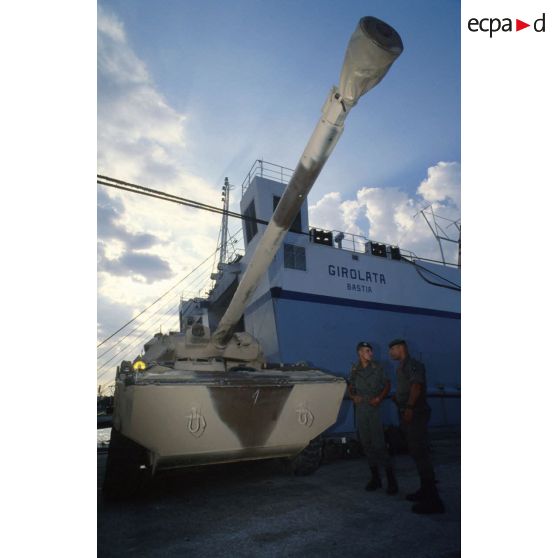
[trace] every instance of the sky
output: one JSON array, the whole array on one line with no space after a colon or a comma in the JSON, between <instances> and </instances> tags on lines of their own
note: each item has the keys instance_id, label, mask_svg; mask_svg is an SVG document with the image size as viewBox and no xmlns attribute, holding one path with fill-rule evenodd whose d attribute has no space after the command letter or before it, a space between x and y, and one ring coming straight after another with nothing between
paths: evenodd
<instances>
[{"instance_id":1,"label":"sky","mask_svg":"<svg viewBox=\"0 0 558 558\"><path fill-rule=\"evenodd\" d=\"M10 357L4 373L5 417L18 425L4 430L4 445L19 456L2 463L8 480L2 497L10 510L10 528L4 533L4 546L32 556L53 547L59 555L95 555L96 455L94 450L92 348L99 329L113 331L195 267L216 247L217 230L207 213L200 219L193 210L149 204L111 191L99 194L105 217L97 232L95 204L99 188L91 183L92 173L103 168L121 178L140 178L154 186L217 204L223 175L239 184L256 156L294 167L330 86L335 83L345 45L360 15L378 15L399 30L407 48L380 85L359 102L349 117L344 134L309 197L314 206L329 193L337 192L341 201L357 201L360 188L397 189L419 202L418 188L440 162L462 164L461 212L465 215L462 308L462 543L464 555L546 556L553 547L555 486L551 483L558 465L552 443L556 411L556 380L550 353L558 308L553 258L558 200L555 132L558 122L556 2L552 0L463 0L460 28L453 2L318 2L242 4L224 5L159 2L157 6L134 1L103 4L107 37L97 39L97 7L94 2L3 2L0 40L4 86L0 106L4 147L1 233L3 241L3 334ZM531 23L546 13L546 32L476 33L467 31L468 18L515 17ZM517 485L517 471L535 470L545 490L523 490L509 506L510 486ZM458 56L459 35L462 42L462 153L459 157ZM96 241L101 241L107 270L97 273ZM309 34L304 24L313 23L324 35ZM517 451L518 439L537 451ZM389 100L406 95L395 111ZM254 23L267 15L264 31ZM22 498L22 485L35 499Z\"/></svg>"},{"instance_id":2,"label":"sky","mask_svg":"<svg viewBox=\"0 0 558 558\"><path fill-rule=\"evenodd\" d=\"M395 27L403 39L404 51L381 84L361 99L347 119L344 133L309 196L310 225L343 231L395 244L424 257L440 259L437 245L419 211L431 204L437 214L451 220L461 219L460 110L460 3L453 0L352 2L313 1L159 2L118 0L98 3L97 38L97 105L98 173L215 205L221 205L221 187L226 176L232 184L231 210L239 210L240 184L257 158L294 169L317 120L331 86L337 84L348 40L362 15L374 15ZM119 335L128 336L117 345L118 335L98 349L102 383L113 376L115 367L129 351L132 339L140 346L156 332L176 328L179 297L202 295L208 289L220 224L220 216L98 186L98 342L105 339L167 291L171 293ZM239 221L230 220L231 234L240 228ZM447 233L456 239L456 227L450 227Z\"/></svg>"}]
</instances>

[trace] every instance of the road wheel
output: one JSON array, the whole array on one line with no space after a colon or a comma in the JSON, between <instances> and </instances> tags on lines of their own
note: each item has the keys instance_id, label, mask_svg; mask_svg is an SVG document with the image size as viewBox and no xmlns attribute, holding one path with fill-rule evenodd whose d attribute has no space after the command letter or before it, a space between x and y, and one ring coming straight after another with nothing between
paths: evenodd
<instances>
[{"instance_id":1,"label":"road wheel","mask_svg":"<svg viewBox=\"0 0 558 558\"><path fill-rule=\"evenodd\" d=\"M322 453L323 443L320 435L318 437L310 441L307 447L295 457L291 462L291 471L298 476L302 476L311 474L317 470L321 463L323 452Z\"/></svg>"},{"instance_id":2,"label":"road wheel","mask_svg":"<svg viewBox=\"0 0 558 558\"><path fill-rule=\"evenodd\" d=\"M104 497L110 500L129 498L137 494L147 479L148 473L148 454L145 448L123 435L113 427L111 431L111 437L108 452L103 490Z\"/></svg>"}]
</instances>

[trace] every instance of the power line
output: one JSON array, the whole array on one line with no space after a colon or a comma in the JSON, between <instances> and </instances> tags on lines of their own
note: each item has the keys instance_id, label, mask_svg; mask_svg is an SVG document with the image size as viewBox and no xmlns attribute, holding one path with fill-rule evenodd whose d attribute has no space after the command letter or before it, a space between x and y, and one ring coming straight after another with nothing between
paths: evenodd
<instances>
[{"instance_id":1,"label":"power line","mask_svg":"<svg viewBox=\"0 0 558 558\"><path fill-rule=\"evenodd\" d=\"M124 336L118 339L113 346L106 350L104 352L97 356L97 360L101 358L117 347L119 343L120 343L130 335L136 331L141 327L146 325L150 321L158 316L158 314L154 313L144 321L138 325ZM201 263L197 268L192 271L190 275L194 273L200 269L204 263L207 263L207 259L206 261ZM167 295L171 291L167 291L162 297L160 297L159 301ZM127 326L131 322L129 322L115 333L117 333ZM171 290L176 288L176 284ZM157 301L151 305L152 307ZM171 303L174 304L174 299ZM144 311L149 309L149 307L144 310ZM136 318L140 316L139 313ZM219 250L219 248L216 249Z\"/></svg>"},{"instance_id":2,"label":"power line","mask_svg":"<svg viewBox=\"0 0 558 558\"><path fill-rule=\"evenodd\" d=\"M141 324L138 325L135 329L128 333L125 337L121 339L108 351L103 354L118 347L118 344L122 342L126 338L133 332L134 332L140 327L144 326L151 320L155 318L159 318L167 316L174 308L175 303L173 299L171 306L161 317L159 313L153 315L147 320ZM120 354L125 350L128 349L133 342L131 339L131 342L124 346L116 353L113 356L98 367L98 371L102 370L102 369L116 358Z\"/></svg>"},{"instance_id":3,"label":"power line","mask_svg":"<svg viewBox=\"0 0 558 558\"><path fill-rule=\"evenodd\" d=\"M146 334L139 338L139 341L134 345L138 348L133 353L137 353L141 352L141 348L151 337L151 333L147 332ZM97 382L108 373L111 371L111 367L106 370L97 376ZM177 317L170 315L166 320L161 323L161 327L168 323L172 319ZM120 354L124 350L129 349L132 344L133 343L129 343L116 354ZM172 309L172 307L162 316L163 318L169 314ZM110 380L104 384L105 386L113 381ZM114 355L112 360L118 355ZM101 367L99 371L103 368Z\"/></svg>"},{"instance_id":4,"label":"power line","mask_svg":"<svg viewBox=\"0 0 558 558\"><path fill-rule=\"evenodd\" d=\"M108 370L100 374L101 370L107 366L120 354L124 351L129 349L133 345L142 345L153 335L149 332L144 332L143 338L140 332L140 335L136 337L127 344L120 348L120 350L98 367L98 379L106 374ZM176 301L172 300L171 303L166 311L160 312L152 315L145 321L121 339L110 349L102 354L105 354L111 350L117 348L119 343L121 342L133 332L135 332L139 327L146 326L148 322L160 320L168 316L171 312L175 310L174 305ZM162 322L162 325L167 324L170 318ZM198 284L199 280L204 278L198 278Z\"/></svg>"},{"instance_id":5,"label":"power line","mask_svg":"<svg viewBox=\"0 0 558 558\"><path fill-rule=\"evenodd\" d=\"M165 313L164 309L162 316L160 311L153 314L117 341L112 347L100 354L97 358L98 359L117 348L121 342L142 327L146 326L151 322L163 318L173 311L175 302L173 299ZM206 264L211 257L210 255L194 269L149 306L142 311L133 319L111 335L107 340L123 329L142 314L159 302L188 277L197 272ZM104 376L108 370L99 374L100 371L108 365L120 354L129 348L135 342L133 341L123 347L110 358L103 363L98 368L98 379ZM202 284L207 281L201 273L194 281L195 286ZM151 335L150 332L147 337L140 338L139 345L143 344ZM229 243L241 232L241 228L230 238ZM170 320L164 320L163 325L167 323ZM217 246L216 251L220 250L220 246Z\"/></svg>"},{"instance_id":6,"label":"power line","mask_svg":"<svg viewBox=\"0 0 558 558\"><path fill-rule=\"evenodd\" d=\"M198 209L202 209L211 212L226 215L244 220L258 223L266 226L269 222L265 220L247 216L242 214L221 208L171 194L158 190L135 184L105 176L101 175L97 175L97 182L98 184L159 199Z\"/></svg>"},{"instance_id":7,"label":"power line","mask_svg":"<svg viewBox=\"0 0 558 558\"><path fill-rule=\"evenodd\" d=\"M184 277L169 289L162 295L151 304L143 310L133 318L97 345L97 349L101 346L115 335L121 331L158 302L185 280L200 267L208 261L213 255L213 252L193 270Z\"/></svg>"}]
</instances>

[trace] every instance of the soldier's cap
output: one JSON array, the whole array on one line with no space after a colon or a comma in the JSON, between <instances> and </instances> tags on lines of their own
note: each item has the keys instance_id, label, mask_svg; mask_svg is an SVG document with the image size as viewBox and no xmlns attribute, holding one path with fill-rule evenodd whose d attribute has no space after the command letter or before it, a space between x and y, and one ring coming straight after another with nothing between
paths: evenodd
<instances>
[{"instance_id":1,"label":"soldier's cap","mask_svg":"<svg viewBox=\"0 0 558 558\"><path fill-rule=\"evenodd\" d=\"M358 343L356 347L356 351L364 347L366 348L370 348L372 351L372 346L369 342L363 341L362 341Z\"/></svg>"},{"instance_id":2,"label":"soldier's cap","mask_svg":"<svg viewBox=\"0 0 558 558\"><path fill-rule=\"evenodd\" d=\"M406 341L404 339L398 338L389 342L389 348L391 348L396 345L403 344L401 345L406 345Z\"/></svg>"}]
</instances>

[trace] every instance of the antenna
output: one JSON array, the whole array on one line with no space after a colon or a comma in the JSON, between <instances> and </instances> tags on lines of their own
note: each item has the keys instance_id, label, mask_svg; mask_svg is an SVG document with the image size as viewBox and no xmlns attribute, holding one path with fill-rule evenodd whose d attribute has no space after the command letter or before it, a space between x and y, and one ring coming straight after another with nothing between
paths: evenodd
<instances>
[{"instance_id":1,"label":"antenna","mask_svg":"<svg viewBox=\"0 0 558 558\"><path fill-rule=\"evenodd\" d=\"M442 241L458 244L458 267L460 267L461 261L461 228L460 219L453 220L434 214L433 205L430 204L418 212L422 215L436 240L437 240L442 260L445 266L446 262ZM454 225L459 234L457 240L451 237L447 234L445 229L452 227ZM437 219L441 219L449 222L449 224L443 229L438 223ZM429 211L427 217L427 210L431 210ZM415 217L419 214L417 213Z\"/></svg>"}]
</instances>

